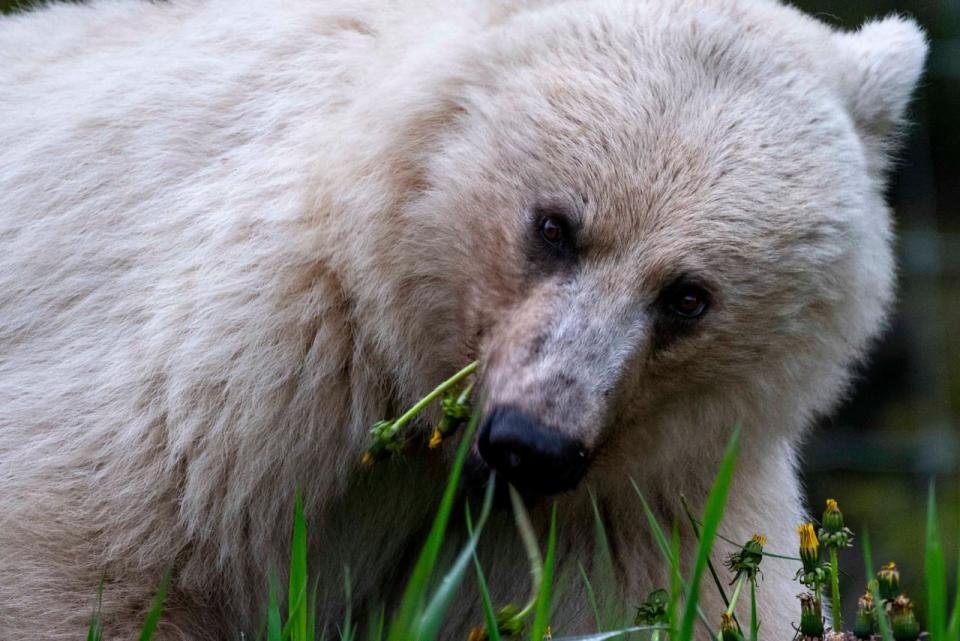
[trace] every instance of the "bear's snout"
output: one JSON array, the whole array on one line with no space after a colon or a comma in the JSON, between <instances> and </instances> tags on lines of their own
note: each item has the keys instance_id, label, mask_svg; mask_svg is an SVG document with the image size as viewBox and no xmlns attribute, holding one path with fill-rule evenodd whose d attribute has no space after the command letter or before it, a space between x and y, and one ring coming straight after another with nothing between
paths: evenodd
<instances>
[{"instance_id":1,"label":"bear's snout","mask_svg":"<svg viewBox=\"0 0 960 641\"><path fill-rule=\"evenodd\" d=\"M553 429L515 408L509 407L494 407L485 418L481 426L477 444L480 455L488 465L525 495L549 495L573 489L586 473L590 461L586 449L580 442Z\"/></svg>"}]
</instances>

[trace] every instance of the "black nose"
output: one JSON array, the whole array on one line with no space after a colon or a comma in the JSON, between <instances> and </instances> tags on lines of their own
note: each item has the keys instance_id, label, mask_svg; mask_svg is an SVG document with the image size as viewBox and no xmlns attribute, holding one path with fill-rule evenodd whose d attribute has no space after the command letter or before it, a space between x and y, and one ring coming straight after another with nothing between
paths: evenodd
<instances>
[{"instance_id":1,"label":"black nose","mask_svg":"<svg viewBox=\"0 0 960 641\"><path fill-rule=\"evenodd\" d=\"M562 492L574 488L584 475L589 463L586 451L580 442L562 434L558 430L549 428L516 409L508 407L495 407L484 419L478 438L478 449L485 462L497 471L498 475L510 482L525 494L547 495Z\"/></svg>"}]
</instances>

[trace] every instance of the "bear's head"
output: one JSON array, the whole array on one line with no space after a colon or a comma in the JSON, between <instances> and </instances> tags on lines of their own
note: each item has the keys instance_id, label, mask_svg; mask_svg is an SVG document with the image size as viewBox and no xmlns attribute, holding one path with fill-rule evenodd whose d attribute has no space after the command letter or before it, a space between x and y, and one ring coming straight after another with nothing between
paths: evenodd
<instances>
[{"instance_id":1,"label":"bear's head","mask_svg":"<svg viewBox=\"0 0 960 641\"><path fill-rule=\"evenodd\" d=\"M438 151L428 160L422 195L409 208L417 226L407 255L432 255L418 263L419 275L453 302L465 356L480 358L483 413L476 449L487 465L532 494L570 490L599 459L634 465L671 465L671 452L716 451L739 420L753 443L792 443L812 417L830 408L843 392L852 366L881 327L892 296L893 267L889 211L883 202L883 182L891 143L926 56L925 38L913 22L898 17L871 23L854 33L840 33L787 7L765 2L573 2L511 14L487 33L464 74L454 123L438 136Z\"/></svg>"}]
</instances>

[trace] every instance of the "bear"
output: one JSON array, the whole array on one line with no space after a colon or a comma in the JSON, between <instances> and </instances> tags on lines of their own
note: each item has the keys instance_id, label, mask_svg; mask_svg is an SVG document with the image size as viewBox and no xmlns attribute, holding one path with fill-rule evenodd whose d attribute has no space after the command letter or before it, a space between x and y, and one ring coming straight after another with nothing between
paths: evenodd
<instances>
[{"instance_id":1,"label":"bear","mask_svg":"<svg viewBox=\"0 0 960 641\"><path fill-rule=\"evenodd\" d=\"M396 603L449 474L453 448L424 448L436 410L413 422L406 456L364 467L371 423L397 415L470 361L479 360L474 392L482 417L470 449L472 476L518 487L541 538L556 505L558 575L581 563L592 573L600 516L626 608L669 583L669 569L649 534L634 483L665 527L682 518L681 497L701 511L726 443L739 424L741 448L721 532L736 542L762 532L772 550L793 553L804 512L796 452L811 424L837 404L885 322L894 288L891 215L883 193L907 105L924 67L926 37L912 20L894 15L845 33L774 0L406 0L184 0L170 3L96 0L49 5L0 19L0 504L0 638L52 641L83 636L101 580L105 639L133 637L167 567L173 576L156 639L232 639L257 636L272 571L283 585L295 493L301 491L319 587L318 619L330 634L345 614L344 567L349 567L354 614ZM497 510L481 538L479 553L497 605L525 599L528 567L508 510ZM788 640L799 617L792 562L766 557L758 603L765 637ZM557 597L551 624L558 635L595 629L583 586L575 581ZM442 638L461 639L482 620L475 591L464 587L455 601ZM723 606L712 586L703 584L702 609L718 623ZM684 571L695 536L683 527ZM450 541L464 540L462 518L453 518ZM714 561L733 550L717 542Z\"/></svg>"}]
</instances>

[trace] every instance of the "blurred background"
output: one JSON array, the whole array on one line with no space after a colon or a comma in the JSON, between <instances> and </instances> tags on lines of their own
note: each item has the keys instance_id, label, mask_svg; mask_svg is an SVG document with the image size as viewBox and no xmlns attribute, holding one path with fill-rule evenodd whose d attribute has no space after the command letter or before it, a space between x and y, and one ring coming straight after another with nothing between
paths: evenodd
<instances>
[{"instance_id":1,"label":"blurred background","mask_svg":"<svg viewBox=\"0 0 960 641\"><path fill-rule=\"evenodd\" d=\"M942 534L946 537L949 568L956 568L960 536L960 0L800 0L792 3L828 23L852 30L868 18L897 13L914 17L929 34L931 49L926 76L916 96L903 151L891 181L889 201L896 211L898 257L900 266L899 298L890 329L874 351L852 396L839 412L822 423L807 442L802 467L811 513L820 518L826 498L836 498L858 540L840 563L850 574L841 578L847 619L853 615L857 593L865 584L860 544L862 530L869 529L876 566L893 559L901 569L904 588L914 597L923 618L923 539L929 481L936 480Z\"/></svg>"},{"instance_id":2,"label":"blurred background","mask_svg":"<svg viewBox=\"0 0 960 641\"><path fill-rule=\"evenodd\" d=\"M894 559L902 569L904 587L915 599L923 617L923 537L928 486L935 479L942 532L946 541L948 568L956 568L960 536L960 0L800 0L793 3L826 22L852 30L868 18L897 13L913 16L927 30L932 44L927 73L912 109L912 123L890 187L890 200L896 211L900 273L899 299L891 327L875 349L851 398L836 415L822 422L805 447L802 470L812 515L821 515L826 498L837 498L859 543L864 529L870 529L876 565ZM847 617L852 617L857 594L865 582L859 544L841 560ZM17 1L0 0L0 10L12 10Z\"/></svg>"}]
</instances>

